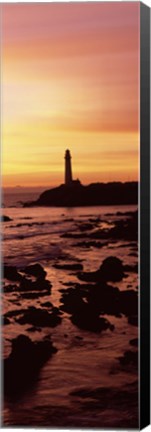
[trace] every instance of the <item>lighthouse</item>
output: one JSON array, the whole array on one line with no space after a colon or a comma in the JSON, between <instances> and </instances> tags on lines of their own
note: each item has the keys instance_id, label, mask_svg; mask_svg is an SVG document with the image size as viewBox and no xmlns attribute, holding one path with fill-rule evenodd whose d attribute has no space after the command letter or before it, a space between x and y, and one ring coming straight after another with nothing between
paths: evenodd
<instances>
[{"instance_id":1,"label":"lighthouse","mask_svg":"<svg viewBox=\"0 0 151 432\"><path fill-rule=\"evenodd\" d=\"M72 184L72 173L71 162L71 158L70 151L68 150L66 150L65 155L65 185L69 186L70 185Z\"/></svg>"}]
</instances>

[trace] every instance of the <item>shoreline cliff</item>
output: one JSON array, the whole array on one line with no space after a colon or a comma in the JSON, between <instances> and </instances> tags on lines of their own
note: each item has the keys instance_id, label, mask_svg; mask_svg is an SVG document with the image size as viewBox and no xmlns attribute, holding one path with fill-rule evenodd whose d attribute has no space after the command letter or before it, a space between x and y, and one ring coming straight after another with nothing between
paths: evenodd
<instances>
[{"instance_id":1,"label":"shoreline cliff","mask_svg":"<svg viewBox=\"0 0 151 432\"><path fill-rule=\"evenodd\" d=\"M117 205L138 204L138 182L127 182L123 183L119 182L101 183L94 183L87 185L83 185L78 181L73 181L71 185L67 185L63 184L59 186L49 190L44 191L39 197L36 201L27 202L23 203L23 207L41 206L54 207L75 207L86 206L109 205Z\"/></svg>"}]
</instances>

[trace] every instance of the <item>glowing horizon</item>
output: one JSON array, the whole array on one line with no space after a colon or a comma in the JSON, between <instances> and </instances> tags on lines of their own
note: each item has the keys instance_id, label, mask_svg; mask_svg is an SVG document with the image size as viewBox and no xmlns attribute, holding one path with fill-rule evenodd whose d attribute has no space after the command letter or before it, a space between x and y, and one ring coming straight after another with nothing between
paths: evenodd
<instances>
[{"instance_id":1,"label":"glowing horizon","mask_svg":"<svg viewBox=\"0 0 151 432\"><path fill-rule=\"evenodd\" d=\"M70 148L73 165L73 177L81 180L83 184L99 181L132 181L138 179L139 145L139 3L88 3L2 4L2 33L3 37L2 46L2 105L3 183L5 187L20 185L21 186L56 185L64 182L64 155L66 148Z\"/></svg>"}]
</instances>

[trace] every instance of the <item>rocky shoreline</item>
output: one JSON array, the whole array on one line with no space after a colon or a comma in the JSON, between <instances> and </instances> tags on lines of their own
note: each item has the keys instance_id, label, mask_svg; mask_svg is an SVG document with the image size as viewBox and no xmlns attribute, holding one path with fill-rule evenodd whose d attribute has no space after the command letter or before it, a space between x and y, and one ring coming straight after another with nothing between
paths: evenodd
<instances>
[{"instance_id":1,"label":"rocky shoreline","mask_svg":"<svg viewBox=\"0 0 151 432\"><path fill-rule=\"evenodd\" d=\"M91 332L97 333L101 333L108 330L114 331L114 325L103 315L114 316L120 319L124 314L131 325L137 325L138 301L137 292L132 289L121 291L116 287L111 285L111 281L116 283L126 277L127 272L127 268L120 259L111 256L104 260L99 269L94 272L80 272L78 267L70 265L65 268L61 266L64 270L72 269L75 273L80 282L76 283L70 283L70 287L62 290L60 294L60 308L54 307L51 301L43 302L40 307L30 306L26 308L9 311L3 316L3 324L8 325L13 321L22 325L29 325L27 332L41 331L44 327L53 328L61 324L63 311L67 313L72 323L80 329ZM16 398L26 391L35 381L43 364L58 350L53 345L50 338L43 338L38 342L34 342L27 336L21 334L11 341L12 347L11 353L4 361L4 388L6 396ZM49 295L51 300L51 282L46 279L46 272L39 263L35 264L22 269L5 265L4 268L4 280L8 282L4 286L4 292L19 292L21 299L25 294L27 299L33 296L37 299L44 295ZM119 360L122 366L137 363L137 353L129 350ZM138 344L131 341L131 348ZM18 371L17 376L14 371ZM128 271L132 271L129 267Z\"/></svg>"},{"instance_id":2,"label":"rocky shoreline","mask_svg":"<svg viewBox=\"0 0 151 432\"><path fill-rule=\"evenodd\" d=\"M68 218L61 214L64 222L64 230L59 230L56 237L59 245L65 244L65 248L57 248L57 254L42 261L31 259L29 254L27 263L14 265L14 260L9 258L9 251L3 267L3 291L6 304L2 320L4 330L6 347L4 362L4 384L5 404L11 404L13 412L14 402L18 404L32 393L36 395L37 389L43 391L41 377L48 367L47 381L50 388L50 400L49 409L42 403L42 420L36 415L37 422L31 417L30 425L57 426L73 427L84 426L100 427L106 426L106 418L102 416L107 406L109 412L115 411L115 427L125 425L125 415L129 404L129 410L127 424L137 428L137 384L138 360L138 343L137 330L138 324L137 245L138 215L137 211L131 211L123 212L117 211L111 214L101 216L87 215L83 217ZM57 379L56 373L64 381L64 363L66 367L66 380L70 382L72 374L68 373L68 367L72 369L74 363L73 358L79 359L82 351L85 363L89 370L93 357L97 354L97 360L94 366L98 368L99 379L94 383L89 380L83 380L82 371L80 380L76 379L74 385L68 387L68 398L74 410L69 410L69 406L65 408L63 421L61 404L54 408L51 393L51 382L53 374L53 384ZM25 415L22 421L20 405L20 411L14 415L11 425L29 425ZM12 224L18 236L18 229L22 229L28 221L18 221L14 219ZM105 362L108 354L108 364L106 382L101 381L105 371L98 362ZM40 222L33 218L26 229L32 230ZM46 243L49 250L52 241L56 248L55 239L48 234ZM98 259L88 268L88 263L91 259L93 253ZM52 223L52 231L59 225L59 221L55 219ZM31 240L24 239L20 241L20 246L28 241L31 249ZM118 337L117 348L114 352L115 342ZM44 240L40 240L39 249ZM111 388L108 387L108 382L112 383ZM80 418L76 413L76 408L80 414ZM119 411L121 420L117 419ZM59 357L61 361L58 367ZM91 357L87 358L92 351ZM72 352L72 361L70 357Z\"/></svg>"}]
</instances>

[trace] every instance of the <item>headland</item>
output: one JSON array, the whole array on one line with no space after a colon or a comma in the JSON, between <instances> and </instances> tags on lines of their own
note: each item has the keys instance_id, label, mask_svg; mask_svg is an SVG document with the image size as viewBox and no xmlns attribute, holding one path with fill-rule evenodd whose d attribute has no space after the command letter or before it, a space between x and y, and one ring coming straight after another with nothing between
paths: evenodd
<instances>
[{"instance_id":1,"label":"headland","mask_svg":"<svg viewBox=\"0 0 151 432\"><path fill-rule=\"evenodd\" d=\"M73 181L72 174L71 155L69 150L66 150L65 155L65 182L59 186L45 191L42 193L36 201L28 202L23 204L24 207L39 206L72 207L87 206L110 205L117 205L138 204L138 182L129 182L121 183L123 182L96 183L92 183L88 185L83 185L79 179Z\"/></svg>"},{"instance_id":2,"label":"headland","mask_svg":"<svg viewBox=\"0 0 151 432\"><path fill-rule=\"evenodd\" d=\"M89 185L82 185L79 181L74 182L70 185L63 184L57 187L43 192L36 201L28 202L24 203L23 207L40 206L44 206L69 207L90 206L105 205L117 205L138 204L138 182L129 182L123 183L119 182L103 183L93 183Z\"/></svg>"}]
</instances>

